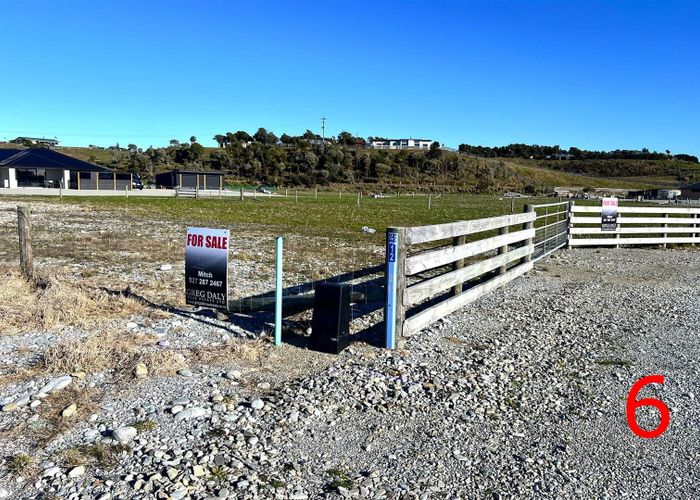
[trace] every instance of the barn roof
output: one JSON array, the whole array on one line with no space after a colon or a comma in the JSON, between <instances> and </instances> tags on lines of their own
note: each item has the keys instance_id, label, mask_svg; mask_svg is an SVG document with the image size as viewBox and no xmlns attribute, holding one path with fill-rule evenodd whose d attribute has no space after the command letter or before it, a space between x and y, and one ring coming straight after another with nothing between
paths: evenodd
<instances>
[{"instance_id":1,"label":"barn roof","mask_svg":"<svg viewBox=\"0 0 700 500\"><path fill-rule=\"evenodd\" d=\"M99 172L112 172L114 170L84 161L47 148L32 148L21 150L10 150L15 154L2 156L4 151L9 151L0 149L0 166L17 167L42 168L60 168L65 170Z\"/></svg>"}]
</instances>

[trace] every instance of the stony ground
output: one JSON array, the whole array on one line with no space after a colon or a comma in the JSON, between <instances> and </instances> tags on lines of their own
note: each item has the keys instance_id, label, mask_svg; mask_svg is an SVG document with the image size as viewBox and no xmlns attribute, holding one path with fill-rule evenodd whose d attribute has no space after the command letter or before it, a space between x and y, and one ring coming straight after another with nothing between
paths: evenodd
<instances>
[{"instance_id":1,"label":"stony ground","mask_svg":"<svg viewBox=\"0 0 700 500\"><path fill-rule=\"evenodd\" d=\"M698 352L700 253L693 250L589 249L560 252L536 265L536 270L408 340L404 350L391 352L358 342L338 356L318 354L288 344L276 349L261 334L211 318L169 315L113 320L112 329L153 338L152 349L178 350L187 362L173 374L60 373L7 382L0 393L0 496L15 498L313 498L326 497L385 498L698 498L700 413L697 400ZM625 402L629 389L640 376L663 373L666 385L643 389L640 397L660 397L671 410L671 426L659 439L644 440L633 435L625 421ZM56 332L32 332L0 338L0 353L21 365L61 337L86 335L71 328ZM659 419L653 411L638 411L640 424L652 429Z\"/></svg>"}]
</instances>

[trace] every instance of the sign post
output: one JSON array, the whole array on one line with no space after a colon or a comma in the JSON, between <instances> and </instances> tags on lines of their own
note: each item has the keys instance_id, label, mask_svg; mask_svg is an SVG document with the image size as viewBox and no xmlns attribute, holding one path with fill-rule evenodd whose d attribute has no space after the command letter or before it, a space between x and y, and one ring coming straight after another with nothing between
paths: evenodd
<instances>
[{"instance_id":1,"label":"sign post","mask_svg":"<svg viewBox=\"0 0 700 500\"><path fill-rule=\"evenodd\" d=\"M228 253L230 234L229 230L221 229L199 228L187 227L187 234L185 260L186 288L186 303L218 309L228 310Z\"/></svg>"},{"instance_id":2,"label":"sign post","mask_svg":"<svg viewBox=\"0 0 700 500\"><path fill-rule=\"evenodd\" d=\"M618 215L618 198L602 198L602 208L601 231L617 231L618 225L617 221Z\"/></svg>"},{"instance_id":3,"label":"sign post","mask_svg":"<svg viewBox=\"0 0 700 500\"><path fill-rule=\"evenodd\" d=\"M387 267L386 271L387 293L385 319L386 342L385 347L389 349L396 349L396 311L397 289L397 263L398 241L398 233L390 231L387 234Z\"/></svg>"},{"instance_id":4,"label":"sign post","mask_svg":"<svg viewBox=\"0 0 700 500\"><path fill-rule=\"evenodd\" d=\"M276 250L275 254L276 258L275 277L275 330L274 345L279 346L282 340L282 307L283 285L283 237L276 237Z\"/></svg>"}]
</instances>

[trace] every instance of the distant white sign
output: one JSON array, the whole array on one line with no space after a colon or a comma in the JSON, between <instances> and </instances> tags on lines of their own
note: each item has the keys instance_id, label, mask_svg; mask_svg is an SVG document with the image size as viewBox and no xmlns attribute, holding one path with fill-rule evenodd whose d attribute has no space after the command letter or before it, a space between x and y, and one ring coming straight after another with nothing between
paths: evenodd
<instances>
[{"instance_id":1,"label":"distant white sign","mask_svg":"<svg viewBox=\"0 0 700 500\"><path fill-rule=\"evenodd\" d=\"M618 198L602 198L602 208L601 231L617 231L618 225L617 221L618 213Z\"/></svg>"},{"instance_id":2,"label":"distant white sign","mask_svg":"<svg viewBox=\"0 0 700 500\"><path fill-rule=\"evenodd\" d=\"M229 230L221 229L197 228L189 227L187 233L185 258L186 284L186 303L220 309L228 310L228 252L230 235Z\"/></svg>"}]
</instances>

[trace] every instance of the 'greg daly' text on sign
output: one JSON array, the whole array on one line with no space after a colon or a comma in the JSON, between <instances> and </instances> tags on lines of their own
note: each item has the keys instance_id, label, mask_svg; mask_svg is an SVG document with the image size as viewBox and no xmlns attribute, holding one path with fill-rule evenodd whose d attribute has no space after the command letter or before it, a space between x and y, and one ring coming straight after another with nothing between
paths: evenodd
<instances>
[{"instance_id":1,"label":"'greg daly' text on sign","mask_svg":"<svg viewBox=\"0 0 700 500\"><path fill-rule=\"evenodd\" d=\"M185 258L186 286L186 304L205 306L228 310L228 262L229 230L221 229L199 228L188 227L187 234Z\"/></svg>"}]
</instances>

